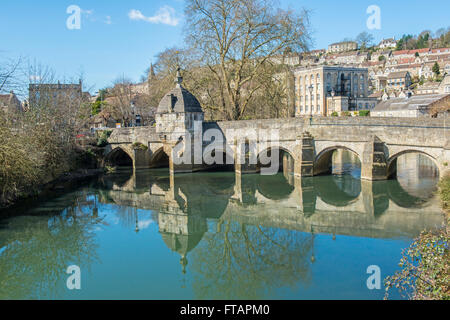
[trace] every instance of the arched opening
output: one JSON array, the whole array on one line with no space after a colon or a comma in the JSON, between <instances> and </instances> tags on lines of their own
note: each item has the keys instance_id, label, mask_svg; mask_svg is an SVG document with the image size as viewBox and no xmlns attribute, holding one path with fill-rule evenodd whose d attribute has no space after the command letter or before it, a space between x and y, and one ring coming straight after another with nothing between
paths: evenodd
<instances>
[{"instance_id":1,"label":"arched opening","mask_svg":"<svg viewBox=\"0 0 450 320\"><path fill-rule=\"evenodd\" d=\"M350 149L346 147L340 146L335 147L327 148L317 155L314 165L314 175L350 175L356 178L360 178L361 174L361 162L357 153Z\"/></svg>"},{"instance_id":2,"label":"arched opening","mask_svg":"<svg viewBox=\"0 0 450 320\"><path fill-rule=\"evenodd\" d=\"M129 154L125 152L122 148L116 148L110 152L106 158L106 164L112 166L116 167L131 168L133 167L133 161Z\"/></svg>"},{"instance_id":3,"label":"arched opening","mask_svg":"<svg viewBox=\"0 0 450 320\"><path fill-rule=\"evenodd\" d=\"M152 157L150 167L153 168L169 168L169 157L166 153L163 148L161 148L157 150Z\"/></svg>"},{"instance_id":4,"label":"arched opening","mask_svg":"<svg viewBox=\"0 0 450 320\"><path fill-rule=\"evenodd\" d=\"M277 173L282 173L288 182L293 185L294 183L294 166L295 162L294 158L289 151L283 148L279 147L275 147L273 148L269 148L259 153L257 161L259 167L267 175L273 175Z\"/></svg>"},{"instance_id":5,"label":"arched opening","mask_svg":"<svg viewBox=\"0 0 450 320\"><path fill-rule=\"evenodd\" d=\"M438 184L440 175L438 167L433 157L423 152L411 150L412 151L405 151L395 155L389 159L387 168L388 174L388 179L396 179L405 192L411 196L421 199L430 199L434 194Z\"/></svg>"},{"instance_id":6,"label":"arched opening","mask_svg":"<svg viewBox=\"0 0 450 320\"><path fill-rule=\"evenodd\" d=\"M235 167L234 158L228 153L223 150L213 150L211 153L211 157L215 159L219 159L221 160L215 162L207 168L208 169L204 171L219 172L233 172L235 171Z\"/></svg>"}]
</instances>

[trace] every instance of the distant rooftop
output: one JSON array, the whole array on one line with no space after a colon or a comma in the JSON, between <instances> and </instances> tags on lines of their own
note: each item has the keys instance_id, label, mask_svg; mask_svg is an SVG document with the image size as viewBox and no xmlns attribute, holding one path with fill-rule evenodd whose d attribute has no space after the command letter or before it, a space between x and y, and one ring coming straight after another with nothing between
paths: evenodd
<instances>
[{"instance_id":1,"label":"distant rooftop","mask_svg":"<svg viewBox=\"0 0 450 320\"><path fill-rule=\"evenodd\" d=\"M380 102L374 109L374 111L387 111L410 110L416 110L426 108L432 104L441 100L449 96L449 94L431 94L427 95L417 95L409 97L401 98L394 98L384 101Z\"/></svg>"}]
</instances>

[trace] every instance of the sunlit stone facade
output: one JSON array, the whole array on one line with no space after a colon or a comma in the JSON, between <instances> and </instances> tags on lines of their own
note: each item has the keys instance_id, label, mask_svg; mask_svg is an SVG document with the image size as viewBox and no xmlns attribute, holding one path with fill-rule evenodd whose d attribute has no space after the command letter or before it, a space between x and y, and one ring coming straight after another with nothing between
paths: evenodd
<instances>
[{"instance_id":1,"label":"sunlit stone facade","mask_svg":"<svg viewBox=\"0 0 450 320\"><path fill-rule=\"evenodd\" d=\"M317 116L325 116L330 114L332 108L327 103L327 98L331 97L334 91L334 96L343 98L347 100L348 110L358 110L358 99L365 99L369 96L368 85L368 69L364 68L349 68L333 66L320 66L311 68L299 68L294 71L295 83L294 89L295 91L295 110L296 116L312 115Z\"/></svg>"}]
</instances>

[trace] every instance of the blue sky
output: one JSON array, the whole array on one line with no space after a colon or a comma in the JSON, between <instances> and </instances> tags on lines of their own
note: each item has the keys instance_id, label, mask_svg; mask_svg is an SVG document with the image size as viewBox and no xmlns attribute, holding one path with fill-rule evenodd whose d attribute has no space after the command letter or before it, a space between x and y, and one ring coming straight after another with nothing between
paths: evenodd
<instances>
[{"instance_id":1,"label":"blue sky","mask_svg":"<svg viewBox=\"0 0 450 320\"><path fill-rule=\"evenodd\" d=\"M158 52L170 47L183 44L183 0L130 0L126 1L86 0L2 0L0 6L0 28L1 32L0 55L5 57L25 56L53 68L60 77L73 77L83 72L88 85L94 87L93 91L111 84L114 79L122 75L138 80ZM426 29L434 31L441 27L449 27L450 0L427 0L425 6L423 1L413 0L406 1L402 0L338 0L280 0L280 7L296 9L303 7L312 10L312 24L315 42L314 48L325 48L329 43L339 41L345 38L353 38L362 31L367 31L373 34L376 40L393 36L399 37L405 33L417 34ZM66 21L70 15L65 12L70 5L77 5L83 10L80 30L69 30L66 26ZM366 11L370 5L378 5L381 10L381 30L367 30L366 21L369 16Z\"/></svg>"}]
</instances>

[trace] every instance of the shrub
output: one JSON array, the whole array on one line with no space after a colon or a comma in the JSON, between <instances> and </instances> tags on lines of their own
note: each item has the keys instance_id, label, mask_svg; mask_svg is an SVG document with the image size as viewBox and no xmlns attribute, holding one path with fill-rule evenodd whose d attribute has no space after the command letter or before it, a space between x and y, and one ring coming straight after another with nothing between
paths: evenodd
<instances>
[{"instance_id":1,"label":"shrub","mask_svg":"<svg viewBox=\"0 0 450 320\"><path fill-rule=\"evenodd\" d=\"M370 116L370 111L368 110L360 110L359 112L359 116L362 117L366 117Z\"/></svg>"},{"instance_id":2,"label":"shrub","mask_svg":"<svg viewBox=\"0 0 450 320\"><path fill-rule=\"evenodd\" d=\"M399 265L402 269L391 277L386 278L385 282L386 290L386 300L390 289L397 288L402 293L406 293L410 299L417 300L450 300L450 291L449 287L450 281L449 257L448 232L448 211L445 226L435 231L424 231L413 243L413 244L403 251L401 260ZM448 210L450 207L450 176L446 176L441 181L439 185L439 191L444 209Z\"/></svg>"},{"instance_id":3,"label":"shrub","mask_svg":"<svg viewBox=\"0 0 450 320\"><path fill-rule=\"evenodd\" d=\"M101 131L98 135L97 146L100 147L105 147L107 144L108 146L108 141L107 141L110 136L111 136L112 132L113 131L107 130L103 131Z\"/></svg>"},{"instance_id":4,"label":"shrub","mask_svg":"<svg viewBox=\"0 0 450 320\"><path fill-rule=\"evenodd\" d=\"M143 144L139 142L135 142L133 145L133 149L138 150L144 150L144 151L148 150L148 147Z\"/></svg>"},{"instance_id":5,"label":"shrub","mask_svg":"<svg viewBox=\"0 0 450 320\"><path fill-rule=\"evenodd\" d=\"M450 176L445 176L441 181L439 185L439 191L442 202L445 209L450 209Z\"/></svg>"},{"instance_id":6,"label":"shrub","mask_svg":"<svg viewBox=\"0 0 450 320\"><path fill-rule=\"evenodd\" d=\"M347 117L351 116L351 113L348 111L343 111L342 114L342 116L347 116Z\"/></svg>"},{"instance_id":7,"label":"shrub","mask_svg":"<svg viewBox=\"0 0 450 320\"><path fill-rule=\"evenodd\" d=\"M330 115L333 117L338 117L338 112L334 112Z\"/></svg>"}]
</instances>

